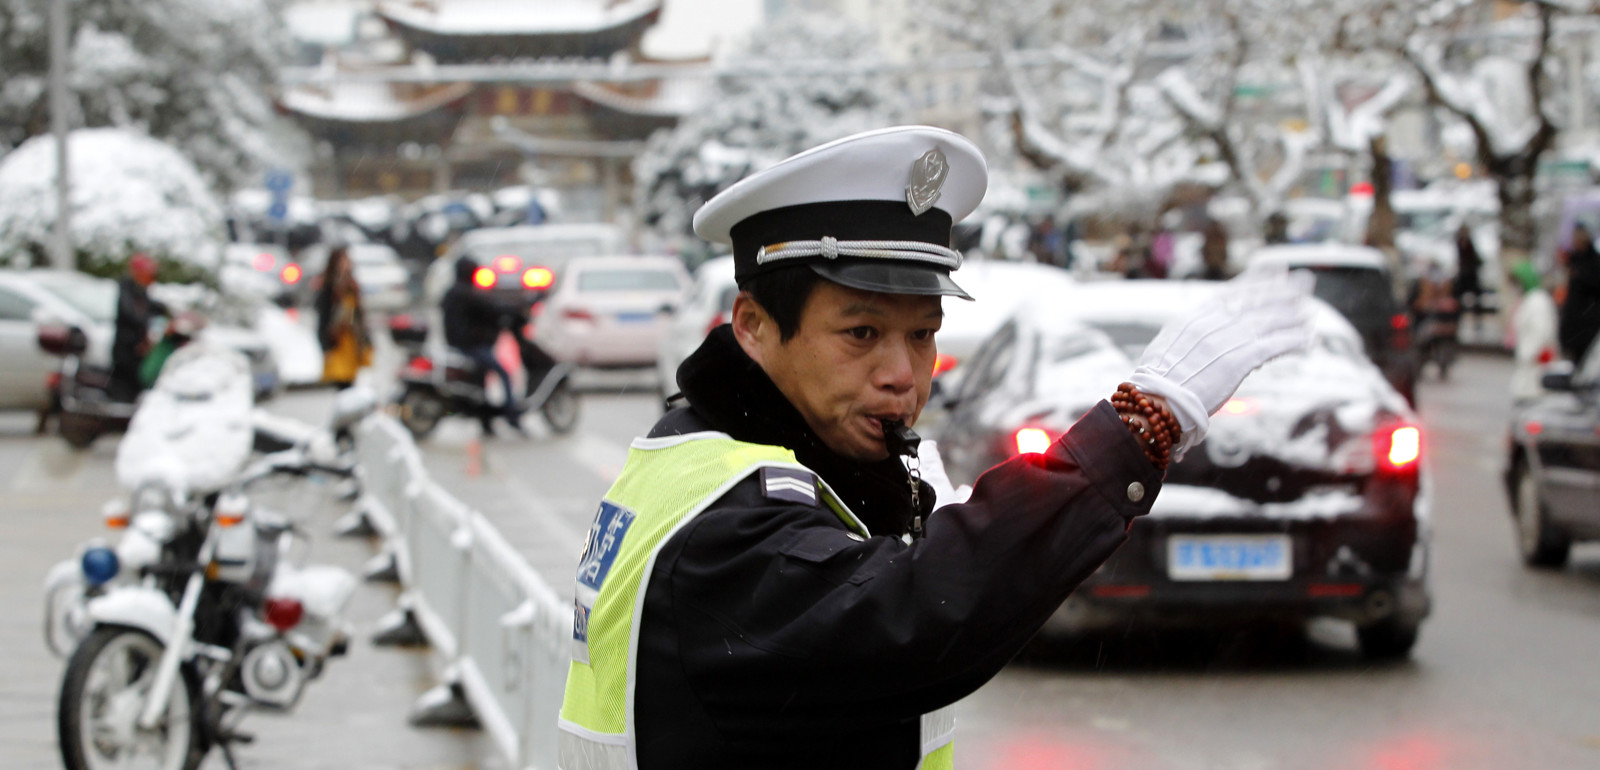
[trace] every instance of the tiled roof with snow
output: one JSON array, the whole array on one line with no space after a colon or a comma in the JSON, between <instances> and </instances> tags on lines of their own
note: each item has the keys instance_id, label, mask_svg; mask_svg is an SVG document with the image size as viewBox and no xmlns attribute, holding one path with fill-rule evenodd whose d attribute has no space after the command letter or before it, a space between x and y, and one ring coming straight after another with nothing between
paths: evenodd
<instances>
[{"instance_id":1,"label":"tiled roof with snow","mask_svg":"<svg viewBox=\"0 0 1600 770\"><path fill-rule=\"evenodd\" d=\"M538 2L523 0L412 0L408 2L384 2L379 7L379 13L395 22L440 35L497 35L553 34L594 32L621 26L659 9L662 0L625 0L610 4L595 0L545 0Z\"/></svg>"},{"instance_id":2,"label":"tiled roof with snow","mask_svg":"<svg viewBox=\"0 0 1600 770\"><path fill-rule=\"evenodd\" d=\"M382 82L343 81L328 86L293 88L284 92L279 101L284 108L310 117L349 122L388 122L423 114L435 110L469 94L472 89L471 84L451 84L412 99L400 99L391 84Z\"/></svg>"}]
</instances>

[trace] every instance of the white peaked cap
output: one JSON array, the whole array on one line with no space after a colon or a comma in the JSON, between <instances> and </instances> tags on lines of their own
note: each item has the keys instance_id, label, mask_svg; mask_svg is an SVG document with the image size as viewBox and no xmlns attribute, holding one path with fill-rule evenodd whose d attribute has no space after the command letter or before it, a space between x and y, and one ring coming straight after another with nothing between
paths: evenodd
<instances>
[{"instance_id":1,"label":"white peaked cap","mask_svg":"<svg viewBox=\"0 0 1600 770\"><path fill-rule=\"evenodd\" d=\"M731 244L730 230L739 222L761 212L804 204L863 200L905 201L913 165L933 148L942 152L949 168L934 206L948 214L952 224L961 221L975 209L987 190L987 164L982 154L971 141L953 131L927 126L899 126L858 133L807 150L745 178L717 195L698 210L692 220L695 233L708 241Z\"/></svg>"}]
</instances>

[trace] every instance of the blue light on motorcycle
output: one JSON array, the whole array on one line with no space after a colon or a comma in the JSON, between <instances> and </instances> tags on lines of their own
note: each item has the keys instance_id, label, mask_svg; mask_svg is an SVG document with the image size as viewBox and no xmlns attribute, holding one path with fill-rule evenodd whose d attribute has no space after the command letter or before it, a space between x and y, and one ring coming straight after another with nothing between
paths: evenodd
<instances>
[{"instance_id":1,"label":"blue light on motorcycle","mask_svg":"<svg viewBox=\"0 0 1600 770\"><path fill-rule=\"evenodd\" d=\"M92 586L99 586L109 581L116 576L120 568L119 560L115 552L105 547L97 547L86 550L82 557L81 566L85 579Z\"/></svg>"}]
</instances>

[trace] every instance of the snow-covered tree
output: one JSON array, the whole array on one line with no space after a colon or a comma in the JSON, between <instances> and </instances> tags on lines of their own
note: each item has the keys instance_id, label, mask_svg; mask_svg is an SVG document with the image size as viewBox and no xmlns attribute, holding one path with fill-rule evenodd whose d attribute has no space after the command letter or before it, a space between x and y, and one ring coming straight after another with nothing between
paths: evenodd
<instances>
[{"instance_id":1,"label":"snow-covered tree","mask_svg":"<svg viewBox=\"0 0 1600 770\"><path fill-rule=\"evenodd\" d=\"M1600 10L1592 0L1525 0L1514 17L1496 20L1494 12L1506 6L1483 0L1370 0L1366 26L1351 31L1368 48L1398 50L1412 67L1429 101L1465 124L1473 135L1478 164L1495 183L1500 206L1501 265L1509 265L1532 252L1539 238L1532 210L1536 196L1535 179L1542 156L1552 148L1561 128L1556 80L1562 66L1558 30Z\"/></svg>"},{"instance_id":2,"label":"snow-covered tree","mask_svg":"<svg viewBox=\"0 0 1600 770\"><path fill-rule=\"evenodd\" d=\"M635 205L642 223L669 239L688 238L693 213L706 200L744 176L809 147L854 133L903 122L908 112L904 95L892 82L864 70L881 61L875 35L823 16L791 14L752 34L746 48L718 64L714 87L702 110L684 118L675 128L656 132L633 165ZM814 69L819 61L838 66L833 73L819 74Z\"/></svg>"},{"instance_id":3,"label":"snow-covered tree","mask_svg":"<svg viewBox=\"0 0 1600 770\"><path fill-rule=\"evenodd\" d=\"M288 48L278 0L72 0L69 11L74 32L71 39L69 87L76 107L75 125L132 127L171 143L192 160L212 184L226 186L254 180L260 168L277 160L266 128L275 115L267 91ZM49 131L48 68L48 12L51 0L0 0L0 136L0 149Z\"/></svg>"},{"instance_id":4,"label":"snow-covered tree","mask_svg":"<svg viewBox=\"0 0 1600 770\"><path fill-rule=\"evenodd\" d=\"M131 129L80 129L68 135L72 217L70 223L71 242L79 268L99 274L113 274L135 252L148 252L170 267L166 275L177 277L207 272L215 267L224 227L222 208L192 164L174 148ZM54 186L56 175L55 139L47 134L27 141L0 160L0 264L44 264L57 213Z\"/></svg>"}]
</instances>

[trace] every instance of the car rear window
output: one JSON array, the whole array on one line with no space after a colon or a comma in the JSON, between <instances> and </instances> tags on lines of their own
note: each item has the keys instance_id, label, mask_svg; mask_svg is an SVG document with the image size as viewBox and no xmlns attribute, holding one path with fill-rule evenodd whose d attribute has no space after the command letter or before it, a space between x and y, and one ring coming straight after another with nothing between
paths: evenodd
<instances>
[{"instance_id":1,"label":"car rear window","mask_svg":"<svg viewBox=\"0 0 1600 770\"><path fill-rule=\"evenodd\" d=\"M1131 359L1138 360L1144 350L1160 331L1160 326L1151 324L1128 322L1092 322L1093 327L1107 335L1113 343Z\"/></svg>"},{"instance_id":2,"label":"car rear window","mask_svg":"<svg viewBox=\"0 0 1600 770\"><path fill-rule=\"evenodd\" d=\"M626 269L628 270L584 270L577 275L577 287L580 291L589 292L630 291L674 291L680 288L676 277L671 271L659 270Z\"/></svg>"},{"instance_id":3,"label":"car rear window","mask_svg":"<svg viewBox=\"0 0 1600 770\"><path fill-rule=\"evenodd\" d=\"M54 295L95 322L111 322L115 317L118 290L116 282L106 280L40 280L39 286Z\"/></svg>"},{"instance_id":4,"label":"car rear window","mask_svg":"<svg viewBox=\"0 0 1600 770\"><path fill-rule=\"evenodd\" d=\"M1336 309L1357 326L1369 326L1379 323L1387 323L1395 311L1394 300L1388 280L1381 272L1366 268L1344 267L1310 267L1316 279L1314 294Z\"/></svg>"}]
</instances>

